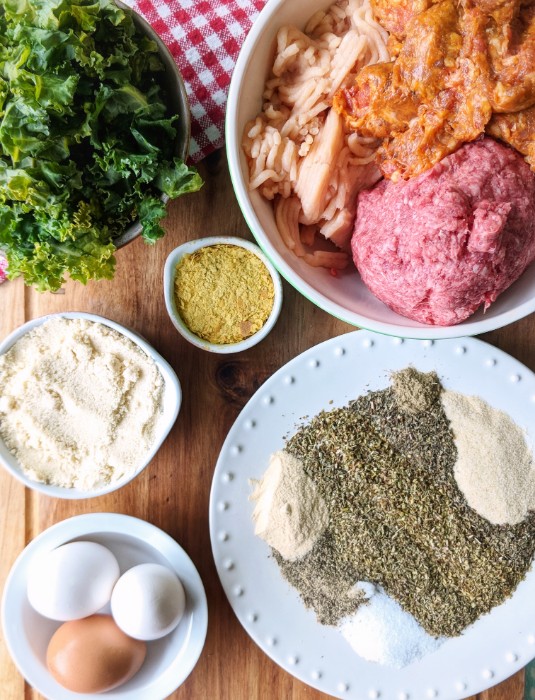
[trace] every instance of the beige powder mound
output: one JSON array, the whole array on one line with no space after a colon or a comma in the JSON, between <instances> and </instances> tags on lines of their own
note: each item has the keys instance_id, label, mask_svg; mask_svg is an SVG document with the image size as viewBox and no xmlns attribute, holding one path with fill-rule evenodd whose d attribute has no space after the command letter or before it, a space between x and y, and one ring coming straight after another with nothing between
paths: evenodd
<instances>
[{"instance_id":1,"label":"beige powder mound","mask_svg":"<svg viewBox=\"0 0 535 700\"><path fill-rule=\"evenodd\" d=\"M29 478L57 486L90 490L102 487L133 473L144 461L153 444L162 412L163 379L154 361L129 339L105 325L81 319L53 318L21 338L8 352L0 357L0 435Z\"/></svg>"},{"instance_id":2,"label":"beige powder mound","mask_svg":"<svg viewBox=\"0 0 535 700\"><path fill-rule=\"evenodd\" d=\"M480 398L445 390L441 398L453 432L458 455L454 470L455 479L467 502L477 513L495 525L514 524L521 522L535 506L535 467L532 454L523 431L506 413L493 408Z\"/></svg>"},{"instance_id":3,"label":"beige powder mound","mask_svg":"<svg viewBox=\"0 0 535 700\"><path fill-rule=\"evenodd\" d=\"M256 502L252 518L255 524L255 533L281 554L286 560L293 561L302 557L310 551L319 537L328 525L328 510L313 481L306 475L301 461L283 450L272 454L268 468L261 480L255 482L255 488L250 498Z\"/></svg>"}]
</instances>

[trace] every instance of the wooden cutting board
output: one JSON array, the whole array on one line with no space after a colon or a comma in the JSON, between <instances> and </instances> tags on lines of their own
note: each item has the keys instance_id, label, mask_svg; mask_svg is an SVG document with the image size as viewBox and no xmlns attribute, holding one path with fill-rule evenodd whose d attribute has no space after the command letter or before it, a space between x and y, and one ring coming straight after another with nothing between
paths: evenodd
<instances>
[{"instance_id":1,"label":"wooden cutting board","mask_svg":"<svg viewBox=\"0 0 535 700\"><path fill-rule=\"evenodd\" d=\"M29 541L52 524L77 514L93 512L118 512L146 519L171 534L191 556L203 580L209 604L208 636L201 658L186 682L171 697L176 700L318 700L328 697L308 687L275 665L250 639L236 619L221 588L212 559L208 525L208 504L212 475L222 443L241 408L265 379L296 355L319 342L355 329L321 311L284 282L284 306L276 327L265 341L241 355L218 356L193 348L177 334L166 313L162 291L163 265L170 250L185 241L211 235L235 235L252 239L234 197L224 156L220 151L199 166L206 183L201 192L174 202L169 208L166 237L151 248L139 239L117 253L117 272L114 280L82 285L70 283L58 294L40 294L25 287L20 280L0 285L0 340L27 320L52 312L83 311L102 315L139 331L174 366L183 387L183 402L176 426L148 468L129 485L107 496L79 501L58 500L35 495L0 469L0 587L16 557ZM487 335L484 339L500 347L535 371L535 314L502 330ZM11 660L2 639L0 643L0 700L35 700L42 697L26 685ZM522 671L505 682L477 696L482 700L521 700L524 692L524 675Z\"/></svg>"}]
</instances>

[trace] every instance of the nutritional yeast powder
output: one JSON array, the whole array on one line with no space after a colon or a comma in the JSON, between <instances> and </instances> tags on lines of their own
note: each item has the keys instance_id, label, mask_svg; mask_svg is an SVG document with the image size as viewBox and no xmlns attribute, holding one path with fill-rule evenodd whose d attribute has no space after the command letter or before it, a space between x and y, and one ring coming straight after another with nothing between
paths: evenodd
<instances>
[{"instance_id":1,"label":"nutritional yeast powder","mask_svg":"<svg viewBox=\"0 0 535 700\"><path fill-rule=\"evenodd\" d=\"M260 330L270 315L274 301L274 286L270 273L260 258L252 252L240 246L229 244L218 244L201 248L193 253L184 256L177 266L175 280L175 299L177 310L187 327L200 338L216 344L227 344L240 342Z\"/></svg>"}]
</instances>

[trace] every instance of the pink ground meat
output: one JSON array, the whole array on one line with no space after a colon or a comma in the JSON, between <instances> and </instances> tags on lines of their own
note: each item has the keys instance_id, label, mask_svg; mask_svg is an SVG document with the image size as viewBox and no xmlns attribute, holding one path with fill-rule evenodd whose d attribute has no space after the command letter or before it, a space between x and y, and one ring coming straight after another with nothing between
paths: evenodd
<instances>
[{"instance_id":1,"label":"pink ground meat","mask_svg":"<svg viewBox=\"0 0 535 700\"><path fill-rule=\"evenodd\" d=\"M7 261L3 254L0 251L0 284L6 280L7 278Z\"/></svg>"},{"instance_id":2,"label":"pink ground meat","mask_svg":"<svg viewBox=\"0 0 535 700\"><path fill-rule=\"evenodd\" d=\"M482 303L485 309L518 278L535 258L535 175L517 151L488 138L484 138L464 146L422 175L410 180L394 183L383 179L372 189L359 193L356 222L351 244L354 261L365 284L382 301L399 314L423 323L438 325L454 325L468 318Z\"/></svg>"}]
</instances>

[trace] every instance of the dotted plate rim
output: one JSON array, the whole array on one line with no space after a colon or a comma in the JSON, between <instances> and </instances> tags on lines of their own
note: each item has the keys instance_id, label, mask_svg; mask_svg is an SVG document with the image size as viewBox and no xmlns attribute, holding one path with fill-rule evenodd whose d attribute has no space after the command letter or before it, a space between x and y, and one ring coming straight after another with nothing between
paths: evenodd
<instances>
[{"instance_id":1,"label":"dotted plate rim","mask_svg":"<svg viewBox=\"0 0 535 700\"><path fill-rule=\"evenodd\" d=\"M260 648L281 667L301 681L336 698L380 700L409 700L433 698L460 700L495 685L525 666L535 655L535 573L533 566L510 599L478 620L458 638L448 641L437 651L399 671L360 659L335 629L318 625L312 612L305 609L298 596L282 578L266 544L253 534L250 478L258 478L266 469L270 453L283 447L285 438L308 416L343 405L360 394L388 386L390 373L411 364L424 371L436 370L446 388L477 395L508 414L525 430L531 445L535 444L535 373L504 352L478 339L414 340L383 336L360 330L328 340L298 355L273 374L254 394L238 416L223 445L214 473L210 497L210 535L217 572L231 607L246 631Z\"/></svg>"}]
</instances>

